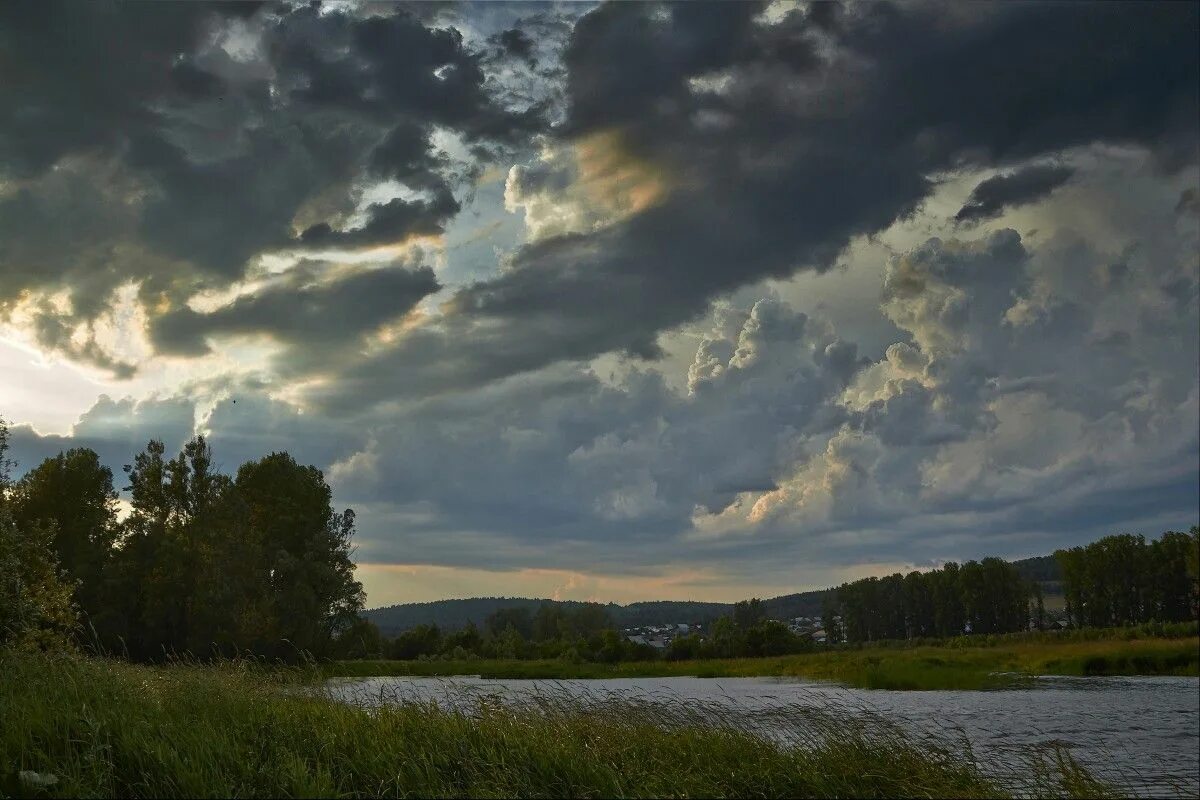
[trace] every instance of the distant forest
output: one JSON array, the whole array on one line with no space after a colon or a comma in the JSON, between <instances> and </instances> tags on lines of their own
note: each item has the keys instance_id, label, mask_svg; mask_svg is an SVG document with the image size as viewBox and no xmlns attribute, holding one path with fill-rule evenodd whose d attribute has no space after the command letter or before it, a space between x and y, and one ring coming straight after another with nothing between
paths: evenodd
<instances>
[{"instance_id":1,"label":"distant forest","mask_svg":"<svg viewBox=\"0 0 1200 800\"><path fill-rule=\"evenodd\" d=\"M375 624L384 636L394 636L413 627L435 625L443 631L454 631L473 625L482 626L489 617L501 609L520 608L533 614L546 603L570 612L586 604L581 601L564 601L541 598L485 597L393 605L364 611L363 615ZM612 603L603 606L614 625L622 629L683 623L708 625L733 613L734 603L679 601L646 601L623 605ZM768 618L786 620L802 617L816 618L822 614L827 589L785 595L762 600L762 608ZM1010 562L1021 577L1028 581L1040 582L1045 597L1062 597L1061 571L1053 554Z\"/></svg>"}]
</instances>

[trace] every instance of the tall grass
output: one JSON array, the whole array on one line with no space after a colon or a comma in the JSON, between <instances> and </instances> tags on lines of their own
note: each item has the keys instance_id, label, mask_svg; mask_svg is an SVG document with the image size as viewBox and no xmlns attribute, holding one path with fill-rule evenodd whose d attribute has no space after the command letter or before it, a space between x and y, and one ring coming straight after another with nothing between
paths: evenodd
<instances>
[{"instance_id":1,"label":"tall grass","mask_svg":"<svg viewBox=\"0 0 1200 800\"><path fill-rule=\"evenodd\" d=\"M980 772L965 741L910 735L881 719L845 719L800 709L780 709L774 728L788 733L771 739L717 712L647 701L588 704L542 700L514 708L486 700L452 709L414 701L365 708L330 701L298 671L272 671L244 664L143 667L112 661L0 654L0 794L121 797L302 796L642 797L651 796L733 796L978 797L1007 795L1007 788ZM1030 754L1022 769L1022 786L1036 795L1092 796L1108 791L1060 751Z\"/></svg>"}]
</instances>

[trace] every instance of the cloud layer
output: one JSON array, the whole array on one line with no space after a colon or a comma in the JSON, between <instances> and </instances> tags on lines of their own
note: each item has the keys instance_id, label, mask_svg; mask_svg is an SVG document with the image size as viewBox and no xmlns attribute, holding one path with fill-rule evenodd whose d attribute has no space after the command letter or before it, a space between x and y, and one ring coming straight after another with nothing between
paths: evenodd
<instances>
[{"instance_id":1,"label":"cloud layer","mask_svg":"<svg viewBox=\"0 0 1200 800\"><path fill-rule=\"evenodd\" d=\"M676 567L736 584L754 575L795 581L816 563L849 570L857 564L1034 552L1123 526L1192 524L1197 513L1198 275L1195 199L1198 170L1198 12L1194 5L671 4L610 4L593 8L224 6L13 6L0 11L0 57L19 77L0 88L0 320L44 353L106 371L109 390L66 436L44 436L16 419L16 449L23 462L79 442L118 465L152 435L176 444L195 428L208 431L228 464L282 447L325 468L341 498L363 509L363 561L636 574ZM877 273L879 301L859 310L872 332L834 323L817 302L788 302L817 273L832 293ZM493 251L493 267L464 284L447 234ZM125 400L120 378L143 388Z\"/></svg>"}]
</instances>

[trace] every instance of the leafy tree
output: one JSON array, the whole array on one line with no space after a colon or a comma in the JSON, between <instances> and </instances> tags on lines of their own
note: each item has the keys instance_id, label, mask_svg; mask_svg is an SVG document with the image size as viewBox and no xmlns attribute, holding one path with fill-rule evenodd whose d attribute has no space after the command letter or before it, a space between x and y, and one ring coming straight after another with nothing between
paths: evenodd
<instances>
[{"instance_id":1,"label":"leafy tree","mask_svg":"<svg viewBox=\"0 0 1200 800\"><path fill-rule=\"evenodd\" d=\"M435 625L420 625L403 633L392 641L388 649L389 658L403 660L410 660L425 656L437 655L442 649L442 639L440 629Z\"/></svg>"},{"instance_id":2,"label":"leafy tree","mask_svg":"<svg viewBox=\"0 0 1200 800\"><path fill-rule=\"evenodd\" d=\"M784 623L776 620L762 620L754 625L746 632L743 652L738 654L755 657L762 656L777 656L801 652L810 649L810 642L792 633Z\"/></svg>"},{"instance_id":3,"label":"leafy tree","mask_svg":"<svg viewBox=\"0 0 1200 800\"><path fill-rule=\"evenodd\" d=\"M695 633L674 638L668 647L665 656L672 661L695 659L701 657L703 646L701 638Z\"/></svg>"},{"instance_id":4,"label":"leafy tree","mask_svg":"<svg viewBox=\"0 0 1200 800\"><path fill-rule=\"evenodd\" d=\"M766 611L760 599L752 598L751 600L738 602L734 606L732 619L735 627L742 632L747 631L756 624L766 619Z\"/></svg>"},{"instance_id":5,"label":"leafy tree","mask_svg":"<svg viewBox=\"0 0 1200 800\"><path fill-rule=\"evenodd\" d=\"M1088 545L1058 551L1054 554L1061 568L1069 616L1076 626L1118 626L1152 621L1171 622L1193 619L1200 613L1196 590L1197 527L1188 534L1167 531L1158 540L1147 543L1143 536L1128 534L1105 537Z\"/></svg>"},{"instance_id":6,"label":"leafy tree","mask_svg":"<svg viewBox=\"0 0 1200 800\"><path fill-rule=\"evenodd\" d=\"M73 585L62 576L53 549L53 529L37 526L20 530L8 510L0 508L0 645L29 650L60 650L69 648L71 636L76 623L76 612L71 600Z\"/></svg>"},{"instance_id":7,"label":"leafy tree","mask_svg":"<svg viewBox=\"0 0 1200 800\"><path fill-rule=\"evenodd\" d=\"M558 605L546 602L541 604L534 616L532 626L532 640L540 642L556 640L570 632L566 617L566 612Z\"/></svg>"},{"instance_id":8,"label":"leafy tree","mask_svg":"<svg viewBox=\"0 0 1200 800\"><path fill-rule=\"evenodd\" d=\"M8 456L10 448L10 433L6 420L0 416L0 508L5 507L10 486L11 469L16 465Z\"/></svg>"},{"instance_id":9,"label":"leafy tree","mask_svg":"<svg viewBox=\"0 0 1200 800\"><path fill-rule=\"evenodd\" d=\"M336 514L331 506L332 494L319 469L300 465L287 453L276 453L240 466L233 486L245 507L249 532L261 557L259 581L264 585L277 629L277 640L287 645L270 647L279 656L289 655L288 650L323 654L333 639L352 623L362 607L364 597L361 585L354 577L354 567L350 557L355 517L352 509Z\"/></svg>"},{"instance_id":10,"label":"leafy tree","mask_svg":"<svg viewBox=\"0 0 1200 800\"><path fill-rule=\"evenodd\" d=\"M485 620L484 627L486 632L493 637L499 637L508 629L513 629L524 639L530 638L533 634L533 621L527 608L517 607L499 609L488 616Z\"/></svg>"},{"instance_id":11,"label":"leafy tree","mask_svg":"<svg viewBox=\"0 0 1200 800\"><path fill-rule=\"evenodd\" d=\"M339 658L349 659L362 658L377 658L384 653L383 639L377 626L371 621L358 616L338 637L332 647L332 654Z\"/></svg>"},{"instance_id":12,"label":"leafy tree","mask_svg":"<svg viewBox=\"0 0 1200 800\"><path fill-rule=\"evenodd\" d=\"M517 659L525 657L526 651L526 644L525 639L520 631L512 625L508 625L499 634L495 635L491 644L491 655L496 658Z\"/></svg>"},{"instance_id":13,"label":"leafy tree","mask_svg":"<svg viewBox=\"0 0 1200 800\"><path fill-rule=\"evenodd\" d=\"M826 641L831 644L840 643L844 640L841 617L842 611L837 598L837 590L832 590L825 593L822 599L821 614L822 626L826 633Z\"/></svg>"},{"instance_id":14,"label":"leafy tree","mask_svg":"<svg viewBox=\"0 0 1200 800\"><path fill-rule=\"evenodd\" d=\"M602 605L595 603L585 603L574 610L569 617L569 622L572 633L576 636L585 638L594 635L611 627L612 621L607 609Z\"/></svg>"},{"instance_id":15,"label":"leafy tree","mask_svg":"<svg viewBox=\"0 0 1200 800\"><path fill-rule=\"evenodd\" d=\"M444 650L451 651L459 651L472 654L478 654L483 644L483 638L474 622L469 622L465 627L446 636L445 639Z\"/></svg>"},{"instance_id":16,"label":"leafy tree","mask_svg":"<svg viewBox=\"0 0 1200 800\"><path fill-rule=\"evenodd\" d=\"M69 577L79 585L75 598L82 610L90 615L99 609L103 568L109 559L116 537L116 492L113 487L111 470L101 464L98 455L90 449L72 449L44 461L28 473L11 488L10 509L18 527L26 531L38 525L53 532L53 545L59 564Z\"/></svg>"}]
</instances>

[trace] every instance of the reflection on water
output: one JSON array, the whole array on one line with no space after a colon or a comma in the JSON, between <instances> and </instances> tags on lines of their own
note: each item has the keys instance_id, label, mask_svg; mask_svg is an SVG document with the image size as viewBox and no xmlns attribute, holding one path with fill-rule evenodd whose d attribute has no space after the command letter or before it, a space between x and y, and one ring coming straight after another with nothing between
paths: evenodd
<instances>
[{"instance_id":1,"label":"reflection on water","mask_svg":"<svg viewBox=\"0 0 1200 800\"><path fill-rule=\"evenodd\" d=\"M1032 688L990 691L931 691L911 692L855 689L791 679L763 678L700 679L687 677L549 681L504 679L383 677L330 680L327 688L337 700L365 705L413 701L435 702L443 707L471 710L484 698L515 705L553 700L601 703L617 701L695 710L698 716L718 717L768 736L789 740L802 739L804 710L824 711L861 719L881 715L918 734L966 736L982 768L1013 785L1014 766L1029 748L1058 743L1095 774L1132 794L1197 796L1200 791L1200 683L1196 678L1150 677L1094 678L1043 677L1033 682Z\"/></svg>"}]
</instances>

